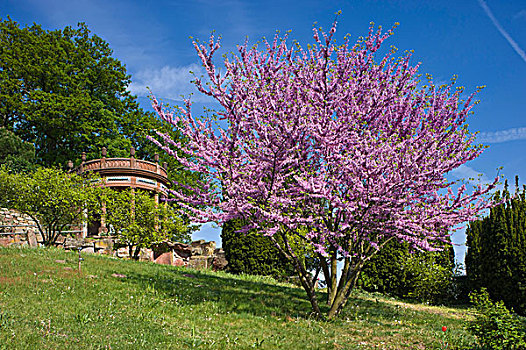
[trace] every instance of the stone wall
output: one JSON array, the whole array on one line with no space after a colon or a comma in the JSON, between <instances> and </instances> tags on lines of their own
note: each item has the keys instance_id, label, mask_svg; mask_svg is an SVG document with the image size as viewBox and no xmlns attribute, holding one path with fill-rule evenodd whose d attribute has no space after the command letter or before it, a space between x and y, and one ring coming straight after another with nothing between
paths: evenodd
<instances>
[{"instance_id":1,"label":"stone wall","mask_svg":"<svg viewBox=\"0 0 526 350\"><path fill-rule=\"evenodd\" d=\"M149 261L160 264L176 266L183 266L196 269L205 269L222 270L226 268L227 263L223 249L217 248L215 241L205 242L204 239L187 244L167 241L159 244L150 249L142 249L139 260L144 261ZM104 237L74 238L61 238L57 241L57 245L62 247L66 250L72 250L77 251L80 247L81 253L92 253L110 255L115 257L129 259L129 251L127 246L122 246L115 237Z\"/></svg>"},{"instance_id":2,"label":"stone wall","mask_svg":"<svg viewBox=\"0 0 526 350\"><path fill-rule=\"evenodd\" d=\"M217 248L214 241L207 242L202 239L188 244L173 242L164 242L155 246L151 249L141 249L140 260L175 266L185 266L191 268L221 270L225 269L228 263L223 249ZM34 247L40 245L42 238L38 231L35 221L28 216L17 211L0 208L0 246L30 246ZM76 238L59 236L55 245L64 249L78 251L80 247L81 253L93 253L109 255L121 258L130 258L128 248L123 246L115 237L107 236L94 236L86 238Z\"/></svg>"},{"instance_id":3,"label":"stone wall","mask_svg":"<svg viewBox=\"0 0 526 350\"><path fill-rule=\"evenodd\" d=\"M37 246L38 242L41 238L35 221L30 217L17 211L4 208L0 208L0 246L6 246L17 245L22 246L26 245L33 246Z\"/></svg>"}]
</instances>

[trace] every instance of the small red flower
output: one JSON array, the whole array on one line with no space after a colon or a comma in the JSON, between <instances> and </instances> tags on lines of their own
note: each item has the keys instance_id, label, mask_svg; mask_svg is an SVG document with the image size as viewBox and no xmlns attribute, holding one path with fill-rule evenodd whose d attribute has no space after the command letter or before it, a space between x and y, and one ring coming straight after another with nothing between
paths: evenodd
<instances>
[{"instance_id":1,"label":"small red flower","mask_svg":"<svg viewBox=\"0 0 526 350\"><path fill-rule=\"evenodd\" d=\"M446 326L442 326L442 331L445 332L447 331L447 327Z\"/></svg>"}]
</instances>

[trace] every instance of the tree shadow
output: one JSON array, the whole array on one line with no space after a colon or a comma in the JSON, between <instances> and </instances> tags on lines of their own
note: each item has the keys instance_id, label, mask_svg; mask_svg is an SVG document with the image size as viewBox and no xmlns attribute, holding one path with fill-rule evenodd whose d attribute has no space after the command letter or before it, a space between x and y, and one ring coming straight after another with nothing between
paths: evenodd
<instances>
[{"instance_id":1,"label":"tree shadow","mask_svg":"<svg viewBox=\"0 0 526 350\"><path fill-rule=\"evenodd\" d=\"M224 273L213 275L209 272L187 269L166 269L161 273L154 275L132 271L128 272L126 280L139 285L142 290L154 290L168 298L174 298L178 304L187 305L195 305L209 302L213 303L224 313L250 314L256 316L265 316L309 318L312 312L310 303L304 290L290 286L277 285L263 281L248 281L236 276ZM319 293L320 305L326 298L326 293Z\"/></svg>"}]
</instances>

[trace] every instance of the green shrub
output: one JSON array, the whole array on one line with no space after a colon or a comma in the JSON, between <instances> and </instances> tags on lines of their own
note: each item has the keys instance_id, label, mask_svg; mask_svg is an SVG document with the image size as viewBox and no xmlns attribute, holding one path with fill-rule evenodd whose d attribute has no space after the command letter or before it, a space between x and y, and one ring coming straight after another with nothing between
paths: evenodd
<instances>
[{"instance_id":1,"label":"green shrub","mask_svg":"<svg viewBox=\"0 0 526 350\"><path fill-rule=\"evenodd\" d=\"M420 301L436 303L449 299L453 281L453 273L450 264L443 265L438 262L440 253L434 253L428 252L426 253L419 253L410 257L404 263L405 276L404 283L400 288L400 293L402 297L410 298Z\"/></svg>"},{"instance_id":2,"label":"green shrub","mask_svg":"<svg viewBox=\"0 0 526 350\"><path fill-rule=\"evenodd\" d=\"M411 253L408 244L392 241L385 245L364 267L361 274L360 281L362 288L366 290L389 294L394 296L435 303L450 299L454 296L453 288L454 266L454 252L450 246L439 252L415 252Z\"/></svg>"},{"instance_id":3,"label":"green shrub","mask_svg":"<svg viewBox=\"0 0 526 350\"><path fill-rule=\"evenodd\" d=\"M272 276L278 279L294 275L294 271L293 267L280 253L268 237L263 236L253 232L248 232L247 234L235 232L244 226L243 221L239 219L227 221L223 226L221 235L222 241L222 246L225 252L225 256L228 262L228 270L233 273L238 274L263 275Z\"/></svg>"},{"instance_id":4,"label":"green shrub","mask_svg":"<svg viewBox=\"0 0 526 350\"><path fill-rule=\"evenodd\" d=\"M483 288L480 292L471 293L470 298L476 309L477 313L475 320L470 323L468 329L477 339L481 349L510 350L526 349L526 325L518 317L514 315L507 309L502 301L494 302L490 300L487 290Z\"/></svg>"}]
</instances>

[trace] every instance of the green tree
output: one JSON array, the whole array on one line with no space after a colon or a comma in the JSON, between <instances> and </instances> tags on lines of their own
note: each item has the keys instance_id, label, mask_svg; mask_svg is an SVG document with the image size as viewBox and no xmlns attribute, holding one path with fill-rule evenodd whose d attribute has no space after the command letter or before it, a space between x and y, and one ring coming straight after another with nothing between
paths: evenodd
<instances>
[{"instance_id":1,"label":"green tree","mask_svg":"<svg viewBox=\"0 0 526 350\"><path fill-rule=\"evenodd\" d=\"M108 148L108 153L116 157L127 156L127 151L132 145L136 148L138 157L144 158L153 156L153 147L146 138L155 129L162 129L161 122L151 113L146 113L139 107L135 97L126 91L131 79L122 63L112 56L113 52L108 43L90 31L84 23L79 23L77 28L67 27L61 30L44 30L37 24L23 28L9 18L0 22L0 126L14 132L23 140L35 144L37 163L47 166L64 166L68 160L77 160L82 152L86 152L89 158L98 158L100 149L104 146Z\"/></svg>"},{"instance_id":2,"label":"green tree","mask_svg":"<svg viewBox=\"0 0 526 350\"><path fill-rule=\"evenodd\" d=\"M61 30L44 30L37 24L23 28L9 18L0 21L0 126L14 133L24 141L33 144L36 162L45 166L63 167L69 159L79 164L81 152L86 152L88 160L99 158L102 147L107 147L108 157L127 157L131 145L135 148L137 158L152 160L159 148L146 138L157 130L168 134L175 140L181 140L181 134L170 124L162 121L152 113L144 112L127 89L131 79L122 63L112 56L113 52L108 43L90 31L84 23L79 23L77 28L67 27ZM198 173L191 173L173 157L162 152L159 163L168 163L168 177L177 184L197 186L196 181L202 176ZM0 163L3 150L0 142ZM27 144L18 149L25 152ZM189 219L184 216L189 228ZM18 165L11 166L15 171ZM18 159L24 159L21 153Z\"/></svg>"},{"instance_id":3,"label":"green tree","mask_svg":"<svg viewBox=\"0 0 526 350\"><path fill-rule=\"evenodd\" d=\"M400 297L415 299L420 301L435 302L443 301L452 297L452 286L454 275L454 252L452 246L446 245L442 251L430 252L411 252L409 244L391 241L365 264L360 279L362 288L369 291L376 291Z\"/></svg>"},{"instance_id":4,"label":"green tree","mask_svg":"<svg viewBox=\"0 0 526 350\"><path fill-rule=\"evenodd\" d=\"M130 256L134 259L138 259L142 248L149 248L154 244L169 239L180 241L189 241L189 235L188 228L181 217L177 214L175 209L171 206L160 203L158 204L149 192L129 189L121 190L106 189L102 198L106 207L105 220L107 225L118 235L120 242L128 247Z\"/></svg>"},{"instance_id":5,"label":"green tree","mask_svg":"<svg viewBox=\"0 0 526 350\"><path fill-rule=\"evenodd\" d=\"M505 185L504 190L495 194L496 200L502 200L502 204L495 207L490 210L489 216L477 221L471 222L466 232L467 238L466 269L470 290L477 290L483 287L487 289L492 298L496 300L502 300L509 307L514 308L516 312L522 315L526 314L526 186L519 190L518 178L516 178L516 190L513 196L509 193L507 181Z\"/></svg>"},{"instance_id":6,"label":"green tree","mask_svg":"<svg viewBox=\"0 0 526 350\"><path fill-rule=\"evenodd\" d=\"M228 270L233 273L238 274L264 275L271 276L278 278L288 277L294 275L294 268L280 253L269 238L253 232L244 233L238 232L245 224L242 219L236 219L226 222L222 227L221 236L222 242L222 246L225 252L225 256L228 262Z\"/></svg>"},{"instance_id":7,"label":"green tree","mask_svg":"<svg viewBox=\"0 0 526 350\"><path fill-rule=\"evenodd\" d=\"M0 127L0 165L5 165L14 172L18 172L26 170L34 170L35 166L35 149L33 145L27 142L22 141L17 135L3 127Z\"/></svg>"},{"instance_id":8,"label":"green tree","mask_svg":"<svg viewBox=\"0 0 526 350\"><path fill-rule=\"evenodd\" d=\"M99 186L92 186L92 179L87 179L71 173L66 173L59 169L47 168L38 168L35 172L27 174L9 172L3 166L0 170L0 193L2 193L2 204L8 208L17 210L22 213L29 215L36 223L43 240L43 244L47 246L55 244L57 238L73 224L78 224L88 219L84 213L98 211L98 198L100 191Z\"/></svg>"}]
</instances>

